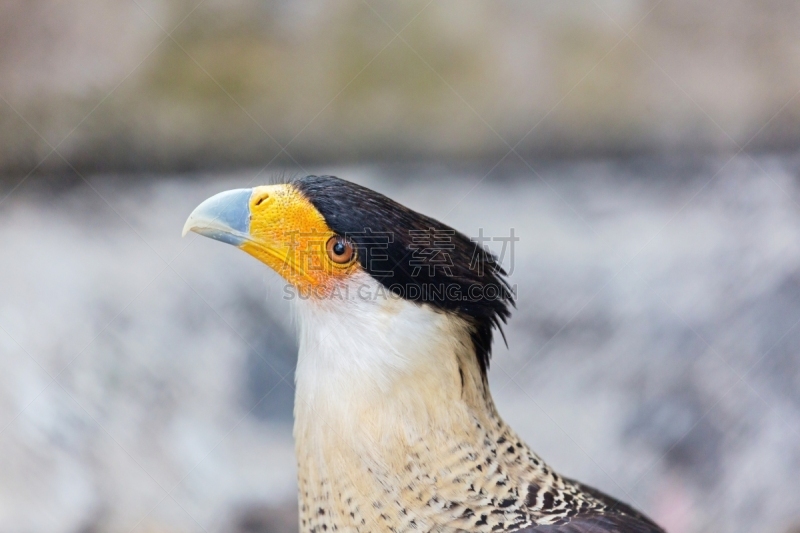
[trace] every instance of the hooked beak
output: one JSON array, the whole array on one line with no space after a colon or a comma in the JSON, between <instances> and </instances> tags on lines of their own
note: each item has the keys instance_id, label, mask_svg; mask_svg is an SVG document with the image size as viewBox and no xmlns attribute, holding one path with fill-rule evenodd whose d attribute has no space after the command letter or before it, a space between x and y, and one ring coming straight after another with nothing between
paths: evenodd
<instances>
[{"instance_id":1,"label":"hooked beak","mask_svg":"<svg viewBox=\"0 0 800 533\"><path fill-rule=\"evenodd\" d=\"M183 228L182 236L186 235L189 231L193 231L201 235L233 245L237 247L250 240L250 199L254 189L236 189L223 192L211 197L200 204L190 215Z\"/></svg>"}]
</instances>

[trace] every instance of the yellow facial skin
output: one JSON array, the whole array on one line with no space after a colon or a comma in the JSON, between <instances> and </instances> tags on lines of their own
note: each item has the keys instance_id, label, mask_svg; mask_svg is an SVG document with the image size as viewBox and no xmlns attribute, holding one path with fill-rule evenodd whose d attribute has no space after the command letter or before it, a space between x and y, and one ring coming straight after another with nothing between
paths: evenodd
<instances>
[{"instance_id":1,"label":"yellow facial skin","mask_svg":"<svg viewBox=\"0 0 800 533\"><path fill-rule=\"evenodd\" d=\"M254 187L248 197L245 190L222 193L202 203L190 216L184 229L184 234L190 230L237 246L273 269L296 288L302 297L325 298L352 273L359 268L355 255L344 263L334 261L326 248L328 241L337 235L327 225L323 217L307 199L289 184ZM247 200L247 207L240 204ZM249 215L249 225L245 219Z\"/></svg>"}]
</instances>

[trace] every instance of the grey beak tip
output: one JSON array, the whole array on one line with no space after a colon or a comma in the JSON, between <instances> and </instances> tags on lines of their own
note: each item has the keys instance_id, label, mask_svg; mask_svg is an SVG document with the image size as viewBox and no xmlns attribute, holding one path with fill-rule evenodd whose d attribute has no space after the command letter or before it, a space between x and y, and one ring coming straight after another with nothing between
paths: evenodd
<instances>
[{"instance_id":1,"label":"grey beak tip","mask_svg":"<svg viewBox=\"0 0 800 533\"><path fill-rule=\"evenodd\" d=\"M239 245L246 240L249 234L250 216L249 201L253 189L236 189L220 193L209 198L196 207L187 220L182 231L182 236L186 235L189 231L193 231L201 235L230 244Z\"/></svg>"}]
</instances>

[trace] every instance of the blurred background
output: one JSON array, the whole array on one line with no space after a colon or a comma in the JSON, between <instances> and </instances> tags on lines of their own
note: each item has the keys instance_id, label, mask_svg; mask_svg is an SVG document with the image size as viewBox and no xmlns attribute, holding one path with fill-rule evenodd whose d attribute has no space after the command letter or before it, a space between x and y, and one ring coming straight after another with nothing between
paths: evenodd
<instances>
[{"instance_id":1,"label":"blurred background","mask_svg":"<svg viewBox=\"0 0 800 533\"><path fill-rule=\"evenodd\" d=\"M193 234L182 240L179 233L191 209L214 192L313 173L333 174L367 185L474 236L520 237L503 258L518 292L519 306L507 329L509 347L496 345L491 375L494 396L504 417L557 469L642 508L671 533L800 533L800 153L800 4L786 0L710 2L679 0L500 1L164 0L4 0L0 5L0 533L272 533L296 531L295 467L291 435L295 341L290 305L277 276L245 254Z\"/></svg>"}]
</instances>

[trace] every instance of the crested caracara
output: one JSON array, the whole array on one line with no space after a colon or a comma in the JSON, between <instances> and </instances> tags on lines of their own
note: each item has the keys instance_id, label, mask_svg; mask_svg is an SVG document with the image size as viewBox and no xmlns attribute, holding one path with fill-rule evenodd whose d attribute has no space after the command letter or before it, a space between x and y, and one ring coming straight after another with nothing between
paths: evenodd
<instances>
[{"instance_id":1,"label":"crested caracara","mask_svg":"<svg viewBox=\"0 0 800 533\"><path fill-rule=\"evenodd\" d=\"M487 377L493 333L508 318L515 299L497 259L480 245L444 224L405 207L367 188L330 176L311 176L283 184L227 191L206 200L192 212L183 228L239 247L273 269L287 281L299 318L299 353L297 366L294 434L298 465L301 532L411 532L664 533L656 524L635 509L577 481L560 476L522 441L497 413L490 393Z\"/></svg>"}]
</instances>

